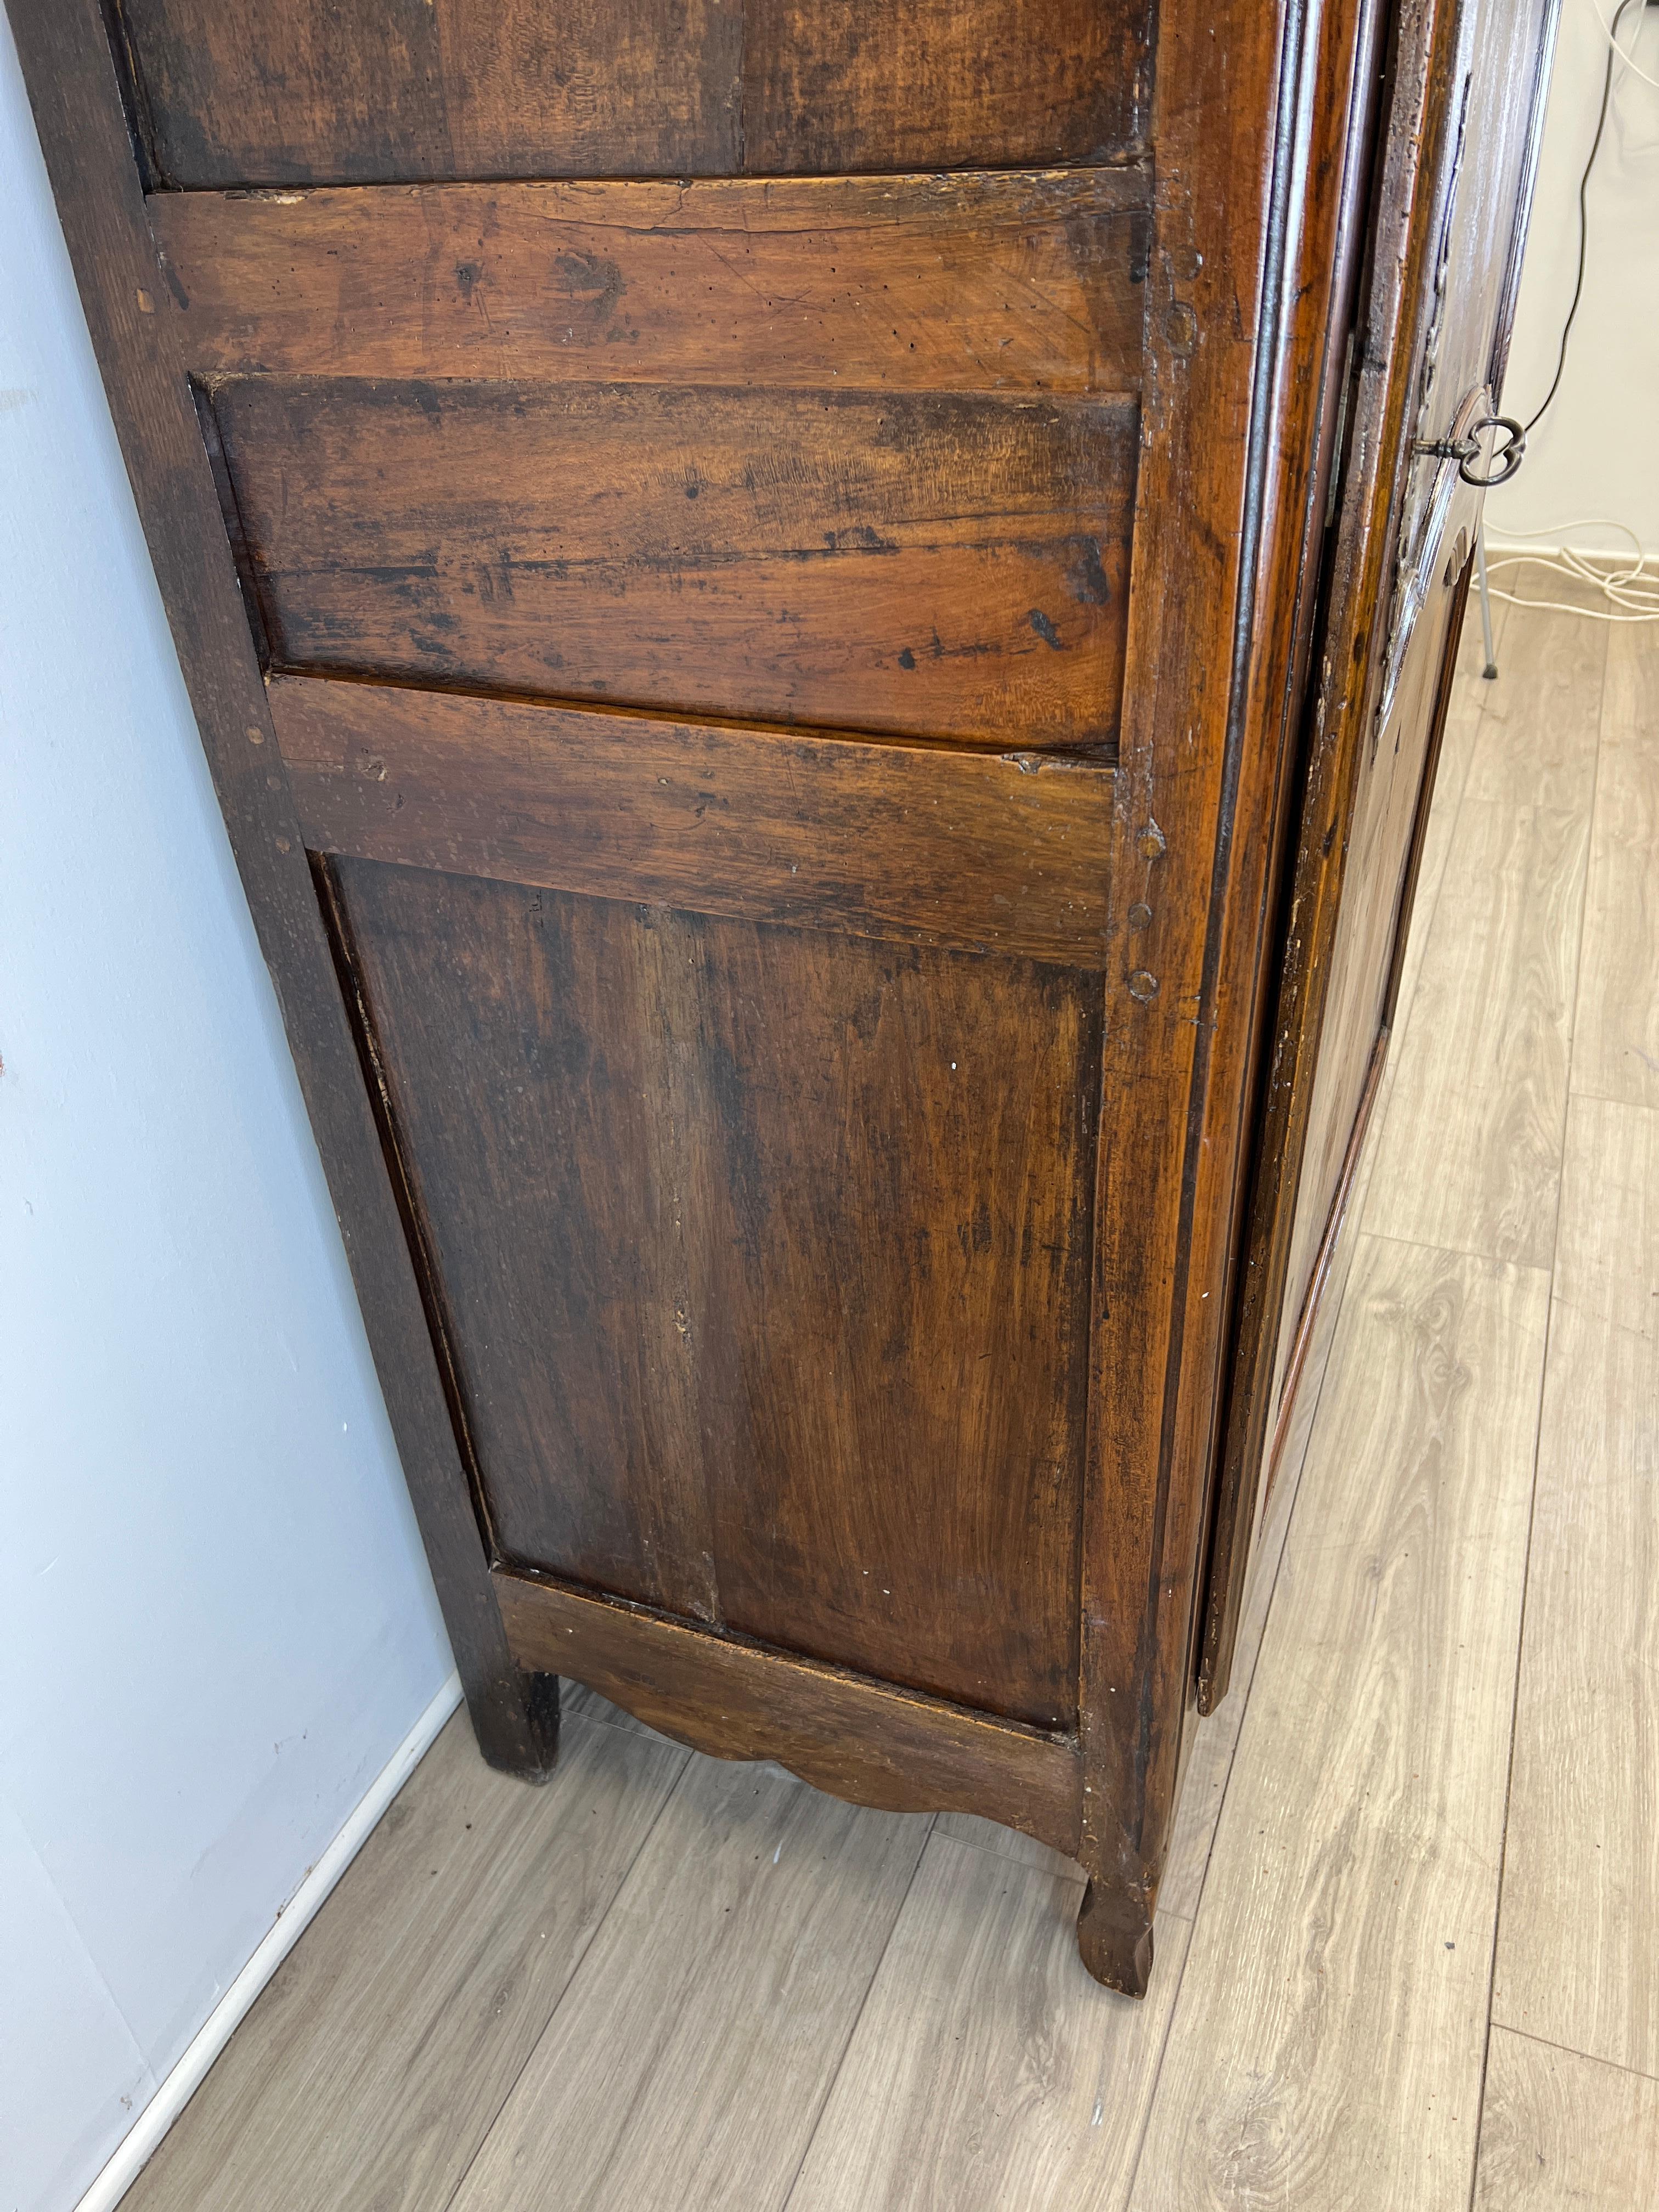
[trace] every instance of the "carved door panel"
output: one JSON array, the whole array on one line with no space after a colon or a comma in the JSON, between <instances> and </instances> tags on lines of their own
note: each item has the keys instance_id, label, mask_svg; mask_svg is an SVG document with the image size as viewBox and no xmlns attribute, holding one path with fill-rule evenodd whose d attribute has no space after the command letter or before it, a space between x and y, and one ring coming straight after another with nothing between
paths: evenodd
<instances>
[{"instance_id":1,"label":"carved door panel","mask_svg":"<svg viewBox=\"0 0 1659 2212\"><path fill-rule=\"evenodd\" d=\"M1200 1670L1200 1705L1207 1711L1224 1694L1253 1537L1289 1430L1297 1395L1322 1368L1346 1266L1343 1210L1381 1067L1481 504L1450 452L1492 414L1501 389L1553 40L1555 0L1449 0L1415 9L1400 40L1373 222L1370 264L1357 327L1344 489L1331 534L1331 580L1310 708L1310 759L1249 1224ZM1479 475L1500 441L1483 432Z\"/></svg>"}]
</instances>

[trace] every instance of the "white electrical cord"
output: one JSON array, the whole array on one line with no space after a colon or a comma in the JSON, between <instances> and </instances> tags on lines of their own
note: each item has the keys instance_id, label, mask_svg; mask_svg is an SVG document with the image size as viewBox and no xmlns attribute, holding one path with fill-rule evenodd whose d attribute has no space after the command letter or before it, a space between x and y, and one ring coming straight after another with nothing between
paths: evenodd
<instances>
[{"instance_id":1,"label":"white electrical cord","mask_svg":"<svg viewBox=\"0 0 1659 2212\"><path fill-rule=\"evenodd\" d=\"M1590 5L1602 30L1620 62L1635 76L1647 84L1659 89L1659 79L1650 76L1638 64L1623 47L1620 46L1614 34L1614 28L1602 14L1598 0L1590 0Z\"/></svg>"},{"instance_id":2,"label":"white electrical cord","mask_svg":"<svg viewBox=\"0 0 1659 2212\"><path fill-rule=\"evenodd\" d=\"M1537 567L1589 586L1604 602L1600 607L1559 600L1534 599L1489 584L1489 595L1515 605L1565 612L1608 623L1633 623L1659 621L1659 556L1644 555L1638 536L1626 525L1601 518L1583 518L1530 532L1516 532L1495 550L1488 541L1486 573ZM1584 193L1607 115L1613 60L1645 83L1659 90L1659 80L1645 72L1619 42L1615 32L1631 0L1622 0L1610 24L1599 0L1589 0L1590 8L1613 52L1602 94L1601 120L1580 185L1579 280L1563 337L1554 384L1528 428L1536 424L1556 395L1566 357L1566 343L1583 288L1586 240ZM1564 543L1565 532L1583 527L1613 531L1631 540L1631 556L1587 553ZM1528 541L1557 538L1547 550L1528 550Z\"/></svg>"},{"instance_id":3,"label":"white electrical cord","mask_svg":"<svg viewBox=\"0 0 1659 2212\"><path fill-rule=\"evenodd\" d=\"M1543 531L1516 533L1517 539L1554 538L1557 533L1586 526L1616 531L1632 539L1632 555L1589 554L1560 543L1541 552L1487 546L1487 572L1535 565L1592 586L1607 604L1603 609L1562 601L1525 598L1491 584L1491 596L1516 605L1567 612L1596 620L1621 623L1659 621L1659 556L1644 555L1638 535L1624 524L1596 518L1586 518L1554 525Z\"/></svg>"}]
</instances>

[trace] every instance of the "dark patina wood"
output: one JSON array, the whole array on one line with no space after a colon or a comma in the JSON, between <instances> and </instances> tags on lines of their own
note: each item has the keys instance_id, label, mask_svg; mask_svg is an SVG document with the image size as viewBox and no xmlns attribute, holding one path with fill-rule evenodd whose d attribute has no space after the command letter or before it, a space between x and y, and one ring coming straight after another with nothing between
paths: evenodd
<instances>
[{"instance_id":1,"label":"dark patina wood","mask_svg":"<svg viewBox=\"0 0 1659 2212\"><path fill-rule=\"evenodd\" d=\"M1143 147L1151 59L1146 0L896 0L875 16L838 0L566 0L554 11L541 0L127 0L121 11L155 170L170 186L277 185L450 177L684 176L1017 167L1121 159Z\"/></svg>"},{"instance_id":2,"label":"dark patina wood","mask_svg":"<svg viewBox=\"0 0 1659 2212\"><path fill-rule=\"evenodd\" d=\"M1200 1668L1201 1710L1211 1711L1225 1693L1252 1537L1275 1455L1267 1448L1288 1431L1291 1388L1323 1370L1306 1347L1321 1340L1314 1305L1339 1300L1347 1253L1339 1237L1352 1160L1371 1095L1379 1036L1386 1035L1464 601L1480 495L1456 481L1455 465L1421 450L1496 402L1507 353L1559 9L1554 0L1516 8L1418 0L1403 9L1375 199L1366 287L1356 321L1348 450L1358 456L1331 536L1322 678L1308 698L1305 783L1241 1284L1241 1306Z\"/></svg>"},{"instance_id":3,"label":"dark patina wood","mask_svg":"<svg viewBox=\"0 0 1659 2212\"><path fill-rule=\"evenodd\" d=\"M147 204L193 365L200 373L660 383L787 386L833 374L835 388L1133 393L1140 381L1149 173L1134 166L1061 171L753 180L540 182L507 188L470 184L256 193L155 192Z\"/></svg>"},{"instance_id":4,"label":"dark patina wood","mask_svg":"<svg viewBox=\"0 0 1659 2212\"><path fill-rule=\"evenodd\" d=\"M1076 972L347 861L335 864L367 1008L442 1291L488 1510L502 1556L969 1705L1056 1727L1076 1720L1076 1547L1088 1316L1087 1222L1098 1036L1097 983Z\"/></svg>"},{"instance_id":5,"label":"dark patina wood","mask_svg":"<svg viewBox=\"0 0 1659 2212\"><path fill-rule=\"evenodd\" d=\"M1196 1702L1221 1693L1268 1437L1321 1360L1358 1118L1375 1086L1479 500L1412 456L1498 383L1528 163L1547 39L1492 0L1164 1L924 0L874 15L810 0L9 0L79 278L202 732L292 1038L480 1740L498 1762L545 1771L562 1671L717 1756L775 1758L854 1799L1004 1819L1081 1860L1083 1957L1113 1987L1145 1989L1158 1887Z\"/></svg>"},{"instance_id":6,"label":"dark patina wood","mask_svg":"<svg viewBox=\"0 0 1659 2212\"><path fill-rule=\"evenodd\" d=\"M713 1638L641 1607L620 1605L550 1581L498 1568L495 1581L511 1638L526 1665L578 1676L652 1725L718 1757L776 1759L822 1789L890 1810L966 1810L1024 1831L1069 1852L1079 1847L1079 1771L1076 1737L1025 1728L854 1674L808 1663L738 1637Z\"/></svg>"},{"instance_id":7,"label":"dark patina wood","mask_svg":"<svg viewBox=\"0 0 1659 2212\"><path fill-rule=\"evenodd\" d=\"M628 704L1023 746L1109 747L1116 734L1136 414L1132 404L993 396L453 382L428 385L258 378L215 384L211 401L265 631L278 662Z\"/></svg>"},{"instance_id":8,"label":"dark patina wood","mask_svg":"<svg viewBox=\"0 0 1659 2212\"><path fill-rule=\"evenodd\" d=\"M1110 807L1110 781L1053 755L1002 756L726 726L693 724L375 684L278 675L270 684L270 710L307 844L312 851L764 921L809 918L818 928L980 952L1000 951L1083 969L1104 965L1106 886L1103 853Z\"/></svg>"}]
</instances>

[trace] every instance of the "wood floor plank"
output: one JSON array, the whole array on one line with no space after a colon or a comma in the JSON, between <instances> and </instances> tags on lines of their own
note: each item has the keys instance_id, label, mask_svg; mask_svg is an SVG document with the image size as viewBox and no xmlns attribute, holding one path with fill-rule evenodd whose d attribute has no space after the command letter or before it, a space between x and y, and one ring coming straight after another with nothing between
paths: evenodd
<instances>
[{"instance_id":1,"label":"wood floor plank","mask_svg":"<svg viewBox=\"0 0 1659 2212\"><path fill-rule=\"evenodd\" d=\"M1405 1026L1450 851L1454 824L1466 785L1483 718L1489 706L1496 707L1508 682L1502 660L1508 605L1498 601L1492 609L1495 647L1499 656L1500 677L1489 681L1484 678L1485 650L1477 605L1471 600L1462 633L1417 884L1413 920L1408 933L1395 1017L1396 1035ZM1392 1056L1383 1082L1390 1087L1398 1056Z\"/></svg>"},{"instance_id":2,"label":"wood floor plank","mask_svg":"<svg viewBox=\"0 0 1659 2212\"><path fill-rule=\"evenodd\" d=\"M1495 2027L1489 2055L1474 2212L1631 2212L1659 2203L1659 2082Z\"/></svg>"},{"instance_id":3,"label":"wood floor plank","mask_svg":"<svg viewBox=\"0 0 1659 2212\"><path fill-rule=\"evenodd\" d=\"M1519 803L1588 813L1593 788L1609 627L1567 612L1510 611L1503 628L1499 678L1482 687L1486 696L1464 787L1467 797L1494 803Z\"/></svg>"},{"instance_id":4,"label":"wood floor plank","mask_svg":"<svg viewBox=\"0 0 1659 2212\"><path fill-rule=\"evenodd\" d=\"M1200 1723L1186 1765L1170 1844L1158 1895L1158 1911L1190 1919L1196 1914L1241 1732L1312 1432L1325 1383L1367 1191L1382 1133L1380 1100L1358 1164L1343 1227L1285 1437L1269 1474L1270 1487L1251 1548L1245 1602L1237 1630L1229 1692L1214 1715Z\"/></svg>"},{"instance_id":5,"label":"wood floor plank","mask_svg":"<svg viewBox=\"0 0 1659 2212\"><path fill-rule=\"evenodd\" d=\"M1550 1264L1570 1048L1570 1017L1588 823L1575 813L1516 810L1466 798L1456 823L1456 843L1424 950L1407 1026L1394 1043L1384 1141L1363 1221L1369 1232L1544 1268Z\"/></svg>"},{"instance_id":6,"label":"wood floor plank","mask_svg":"<svg viewBox=\"0 0 1659 2212\"><path fill-rule=\"evenodd\" d=\"M328 2212L350 2206L390 2212L441 2212L483 2139L690 1754L672 1745L570 1719L554 1780L539 1790L484 1765L463 1711L453 1718L221 2057L123 2203L129 2212Z\"/></svg>"},{"instance_id":7,"label":"wood floor plank","mask_svg":"<svg viewBox=\"0 0 1659 2212\"><path fill-rule=\"evenodd\" d=\"M1081 1885L934 1832L788 2203L789 2212L1114 2212L1121 2206L1181 1972L1189 1924L1160 1910L1152 1993L1134 2005L1100 1988L1081 1969L1073 1930Z\"/></svg>"},{"instance_id":8,"label":"wood floor plank","mask_svg":"<svg viewBox=\"0 0 1659 2212\"><path fill-rule=\"evenodd\" d=\"M1132 2200L1138 2212L1194 2212L1271 2203L1382 2212L1464 2204L1472 2178L1547 1278L1479 1257L1360 1240L1156 2094Z\"/></svg>"},{"instance_id":9,"label":"wood floor plank","mask_svg":"<svg viewBox=\"0 0 1659 2212\"><path fill-rule=\"evenodd\" d=\"M1042 1873L1055 1880L1081 1884L1084 1879L1080 1866L1059 1850L1021 1832L972 1814L946 1812L937 1816L935 1832L958 1843L985 1851L1009 1863Z\"/></svg>"},{"instance_id":10,"label":"wood floor plank","mask_svg":"<svg viewBox=\"0 0 1659 2212\"><path fill-rule=\"evenodd\" d=\"M1597 627L1565 615L1538 617L1506 630L1504 672L1480 720L1407 1021L1395 1043L1385 1136L1364 1221L1370 1232L1540 1267L1551 1261L1604 646Z\"/></svg>"},{"instance_id":11,"label":"wood floor plank","mask_svg":"<svg viewBox=\"0 0 1659 2212\"><path fill-rule=\"evenodd\" d=\"M1615 627L1608 641L1597 786L1591 835L1571 1080L1575 1091L1659 1107L1659 640L1650 627Z\"/></svg>"},{"instance_id":12,"label":"wood floor plank","mask_svg":"<svg viewBox=\"0 0 1659 2212\"><path fill-rule=\"evenodd\" d=\"M1515 1759L1493 2003L1494 2020L1604 2060L1659 2075L1659 1109L1578 1097L1571 1103L1516 1729Z\"/></svg>"},{"instance_id":13,"label":"wood floor plank","mask_svg":"<svg viewBox=\"0 0 1659 2212\"><path fill-rule=\"evenodd\" d=\"M845 1805L771 1769L693 1759L453 2203L453 2212L765 2212L783 2203L911 1881L931 1824L926 1816L879 1814Z\"/></svg>"},{"instance_id":14,"label":"wood floor plank","mask_svg":"<svg viewBox=\"0 0 1659 2212\"><path fill-rule=\"evenodd\" d=\"M1230 1692L1212 1716L1197 1723L1197 1735L1187 1761L1172 1837L1158 1894L1158 1942L1166 1915L1191 1919L1196 1913L1235 1758L1297 1493L1302 1463L1292 1437L1289 1448L1295 1463L1282 1467L1261 1516L1248 1570L1249 1582L1237 1636ZM1317 1403L1317 1378L1310 1378L1309 1407Z\"/></svg>"}]
</instances>

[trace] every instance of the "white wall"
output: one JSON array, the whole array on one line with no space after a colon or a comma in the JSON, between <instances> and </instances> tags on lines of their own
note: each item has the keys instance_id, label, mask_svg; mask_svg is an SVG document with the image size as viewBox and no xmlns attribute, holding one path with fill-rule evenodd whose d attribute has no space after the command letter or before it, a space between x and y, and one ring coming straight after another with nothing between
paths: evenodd
<instances>
[{"instance_id":1,"label":"white wall","mask_svg":"<svg viewBox=\"0 0 1659 2212\"><path fill-rule=\"evenodd\" d=\"M1486 512L1492 538L1547 529L1579 518L1607 518L1636 530L1646 550L1659 554L1659 90L1616 66L1608 121L1589 189L1589 244L1585 284L1559 393L1531 438L1526 460L1512 485L1490 495ZM1551 382L1577 264L1577 185L1595 131L1607 46L1596 7L1610 20L1617 0L1565 0L1504 409L1524 421L1539 407ZM1659 79L1659 6L1632 7L1620 27L1620 44L1650 76ZM1569 541L1586 548L1628 546L1616 532L1574 530Z\"/></svg>"},{"instance_id":2,"label":"white wall","mask_svg":"<svg viewBox=\"0 0 1659 2212\"><path fill-rule=\"evenodd\" d=\"M0 14L0 2209L55 2212L76 2200L450 1670L451 1664L298 1089L217 811L94 362L3 15Z\"/></svg>"}]
</instances>

